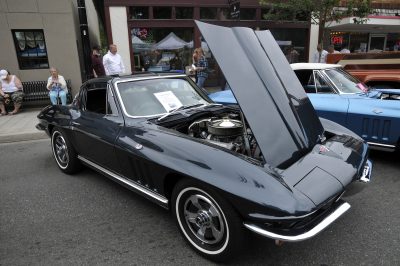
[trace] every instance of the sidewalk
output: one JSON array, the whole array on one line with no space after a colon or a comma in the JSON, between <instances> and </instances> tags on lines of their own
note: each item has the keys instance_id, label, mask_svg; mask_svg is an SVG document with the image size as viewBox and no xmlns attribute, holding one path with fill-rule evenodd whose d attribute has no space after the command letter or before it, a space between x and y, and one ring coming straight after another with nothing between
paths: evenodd
<instances>
[{"instance_id":1,"label":"sidewalk","mask_svg":"<svg viewBox=\"0 0 400 266\"><path fill-rule=\"evenodd\" d=\"M0 116L0 143L15 142L19 141L32 140L47 138L47 136L45 132L37 130L35 126L38 122L37 115L41 109L22 109L20 113L13 115Z\"/></svg>"}]
</instances>

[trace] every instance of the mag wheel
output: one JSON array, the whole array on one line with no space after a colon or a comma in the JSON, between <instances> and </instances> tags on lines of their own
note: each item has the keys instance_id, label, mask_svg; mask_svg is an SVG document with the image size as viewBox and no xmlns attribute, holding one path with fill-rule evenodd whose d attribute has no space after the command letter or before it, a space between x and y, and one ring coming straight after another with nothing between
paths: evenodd
<instances>
[{"instance_id":1,"label":"mag wheel","mask_svg":"<svg viewBox=\"0 0 400 266\"><path fill-rule=\"evenodd\" d=\"M77 155L74 149L68 140L63 133L59 129L55 129L52 133L51 142L52 147L53 155L60 169L65 173L72 174L76 172L80 169L81 165L79 159L78 161Z\"/></svg>"},{"instance_id":2,"label":"mag wheel","mask_svg":"<svg viewBox=\"0 0 400 266\"><path fill-rule=\"evenodd\" d=\"M242 241L243 230L241 219L229 204L221 197L210 188L192 181L185 181L178 183L173 192L173 208L176 220L179 228L184 237L195 250L207 258L216 261L224 261L230 259L239 248Z\"/></svg>"}]
</instances>

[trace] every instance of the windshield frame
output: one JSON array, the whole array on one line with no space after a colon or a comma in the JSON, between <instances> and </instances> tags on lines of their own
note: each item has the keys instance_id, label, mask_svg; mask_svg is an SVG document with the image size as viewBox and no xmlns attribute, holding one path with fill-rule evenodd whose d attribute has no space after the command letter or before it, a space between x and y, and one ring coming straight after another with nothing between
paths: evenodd
<instances>
[{"instance_id":1,"label":"windshield frame","mask_svg":"<svg viewBox=\"0 0 400 266\"><path fill-rule=\"evenodd\" d=\"M336 68L332 68L322 69L320 70L329 81L334 88L338 93L339 94L360 94L365 93L362 89L357 86L357 85L361 83L362 84L367 88L368 88L368 86L364 84L355 77L350 74L342 68L340 67L334 67ZM338 87L336 83L332 80L331 76L327 73L329 71L334 71L338 72L343 75L346 79L356 84L358 91L350 92L343 91L343 90Z\"/></svg>"},{"instance_id":2,"label":"windshield frame","mask_svg":"<svg viewBox=\"0 0 400 266\"><path fill-rule=\"evenodd\" d=\"M118 80L113 83L117 96L119 102L121 106L121 108L125 116L132 118L155 118L169 113L170 112L159 113L161 114L145 115L139 115L137 116L129 114L126 109L125 105L119 90L118 85L122 83L126 83L133 82L149 80L164 79L178 79L183 80L189 83L191 86L199 95L206 103L204 104L208 104L213 103L211 99L204 92L198 88L194 82L189 78L185 75L179 74L177 75L165 75L146 77L136 77L138 78L133 77L128 79L124 79Z\"/></svg>"}]
</instances>

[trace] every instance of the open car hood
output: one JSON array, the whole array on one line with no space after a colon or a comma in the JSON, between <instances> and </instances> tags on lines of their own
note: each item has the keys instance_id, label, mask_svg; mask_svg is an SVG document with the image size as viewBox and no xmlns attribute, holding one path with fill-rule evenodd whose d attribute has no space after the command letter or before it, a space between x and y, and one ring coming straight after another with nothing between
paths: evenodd
<instances>
[{"instance_id":1,"label":"open car hood","mask_svg":"<svg viewBox=\"0 0 400 266\"><path fill-rule=\"evenodd\" d=\"M275 167L284 168L296 161L309 151L319 140L323 133L323 128L313 107L296 76L272 35L269 31L254 31L249 28L228 28L204 23L196 21L197 26L212 52L229 84L236 99L250 126L267 163Z\"/></svg>"}]
</instances>

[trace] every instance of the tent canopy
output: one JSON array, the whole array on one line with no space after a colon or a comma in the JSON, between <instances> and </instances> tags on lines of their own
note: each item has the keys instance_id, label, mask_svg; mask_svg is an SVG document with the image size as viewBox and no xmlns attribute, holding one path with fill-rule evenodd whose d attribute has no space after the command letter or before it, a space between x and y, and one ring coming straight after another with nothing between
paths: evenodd
<instances>
[{"instance_id":1,"label":"tent canopy","mask_svg":"<svg viewBox=\"0 0 400 266\"><path fill-rule=\"evenodd\" d=\"M171 32L163 39L157 43L153 46L153 49L160 50L172 50L184 48L186 45L187 47L187 42L181 39L172 32Z\"/></svg>"}]
</instances>

